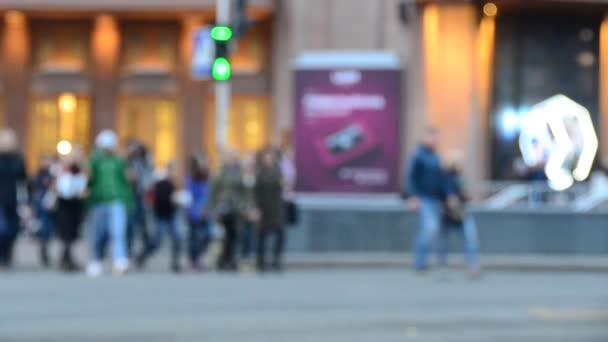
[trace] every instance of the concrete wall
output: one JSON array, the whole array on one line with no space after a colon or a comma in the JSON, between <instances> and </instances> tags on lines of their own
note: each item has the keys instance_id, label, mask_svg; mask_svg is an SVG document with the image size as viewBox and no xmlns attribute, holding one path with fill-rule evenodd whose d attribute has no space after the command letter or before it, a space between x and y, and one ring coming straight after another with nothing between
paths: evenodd
<instances>
[{"instance_id":1,"label":"concrete wall","mask_svg":"<svg viewBox=\"0 0 608 342\"><path fill-rule=\"evenodd\" d=\"M589 255L608 254L608 213L598 214L582 214L558 212L509 212L475 211L474 215L478 228L482 254L548 254ZM415 214L395 209L381 210L308 208L303 210L300 225L289 230L288 250L296 252L346 252L365 251L386 252L407 251L411 249L417 229L417 218ZM457 234L452 234L450 242L450 251L462 251L462 243Z\"/></svg>"}]
</instances>

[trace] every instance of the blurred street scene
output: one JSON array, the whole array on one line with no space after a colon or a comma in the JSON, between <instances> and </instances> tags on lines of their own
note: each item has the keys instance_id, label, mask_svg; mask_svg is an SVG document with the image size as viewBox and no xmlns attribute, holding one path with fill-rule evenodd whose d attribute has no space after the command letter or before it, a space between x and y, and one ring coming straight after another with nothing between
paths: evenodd
<instances>
[{"instance_id":1,"label":"blurred street scene","mask_svg":"<svg viewBox=\"0 0 608 342\"><path fill-rule=\"evenodd\" d=\"M100 341L289 340L360 341L604 341L608 340L608 49L608 2L600 0L145 0L127 2L116 0L0 0L0 341L78 341L96 336Z\"/></svg>"}]
</instances>

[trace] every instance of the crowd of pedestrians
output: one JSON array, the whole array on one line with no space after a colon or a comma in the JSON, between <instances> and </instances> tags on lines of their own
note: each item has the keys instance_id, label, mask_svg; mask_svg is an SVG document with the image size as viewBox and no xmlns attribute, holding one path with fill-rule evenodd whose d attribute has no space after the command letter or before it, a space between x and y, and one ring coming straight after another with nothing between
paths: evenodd
<instances>
[{"instance_id":1,"label":"crowd of pedestrians","mask_svg":"<svg viewBox=\"0 0 608 342\"><path fill-rule=\"evenodd\" d=\"M187 260L189 269L197 273L211 268L220 271L236 271L244 265L253 266L260 272L283 270L282 257L289 208L288 204L295 178L295 168L288 154L270 146L254 154L241 156L235 151L224 151L217 173L211 174L207 158L202 154L192 155L184 168L174 162L157 168L146 146L135 140L130 140L122 147L114 131L104 130L96 138L94 151L88 156L77 146L67 155L42 157L37 172L28 180L24 161L13 130L0 130L0 268L10 268L13 262L14 246L19 233L23 231L35 237L39 244L40 263L45 267L56 266L67 272L85 271L91 278L104 274L104 260L110 258L112 274L123 275L131 270L144 268L150 258L159 250L167 235L170 239L169 269L173 272L184 271L183 259ZM88 253L88 260L79 260L72 247L80 239L84 240ZM62 242L59 260L53 260L48 245L54 237ZM211 245L219 246L219 255L207 257ZM270 260L266 248L270 238L273 242Z\"/></svg>"},{"instance_id":2,"label":"crowd of pedestrians","mask_svg":"<svg viewBox=\"0 0 608 342\"><path fill-rule=\"evenodd\" d=\"M162 245L167 235L170 239L169 269L173 272L183 272L185 258L191 271L200 272L210 268L231 273L244 266L253 267L260 272L281 271L286 225L294 222L297 216L292 200L296 172L290 152L268 147L256 153L242 156L232 150L224 151L216 174L211 174L207 158L201 154L192 155L184 169L174 162L157 168L146 146L135 140L127 141L122 154L119 139L113 131L105 130L96 137L95 147L88 157L81 148L76 147L67 155L42 157L38 170L30 180L13 130L4 128L0 133L0 268L9 268L13 261L14 245L20 231L26 231L37 238L41 263L45 268L55 264L62 270L69 272L85 271L92 278L104 274L104 259L110 257L112 274L123 275L133 268L142 269ZM437 151L438 131L428 128L419 147L407 166L404 183L410 208L417 210L420 216L420 226L414 247L414 269L421 272L428 269L428 255L433 246L438 255L439 266L447 266L447 236L455 231L464 237L466 263L472 276L479 275L477 231L473 219L465 210L467 199L460 173L460 159L454 155L442 162ZM73 246L80 238L84 238L89 253L85 268L73 253ZM50 260L49 243L56 236L62 243L60 260ZM213 244L218 252L215 258L204 258Z\"/></svg>"}]
</instances>

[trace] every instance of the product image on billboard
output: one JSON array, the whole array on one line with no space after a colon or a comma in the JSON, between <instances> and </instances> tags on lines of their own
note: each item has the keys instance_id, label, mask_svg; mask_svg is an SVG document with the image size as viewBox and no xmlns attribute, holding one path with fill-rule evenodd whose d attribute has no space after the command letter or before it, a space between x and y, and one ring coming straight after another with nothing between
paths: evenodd
<instances>
[{"instance_id":1,"label":"product image on billboard","mask_svg":"<svg viewBox=\"0 0 608 342\"><path fill-rule=\"evenodd\" d=\"M341 63L337 58L337 64L332 66L307 66L296 70L295 125L296 162L298 169L297 191L303 192L348 193L386 193L397 192L398 188L399 140L399 114L401 105L399 98L401 81L399 68L393 63L372 67L363 63Z\"/></svg>"}]
</instances>

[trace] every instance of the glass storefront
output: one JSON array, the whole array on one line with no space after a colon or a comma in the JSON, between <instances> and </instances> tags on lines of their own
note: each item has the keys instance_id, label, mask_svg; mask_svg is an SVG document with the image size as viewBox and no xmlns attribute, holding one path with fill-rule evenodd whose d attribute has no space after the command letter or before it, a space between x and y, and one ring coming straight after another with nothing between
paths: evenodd
<instances>
[{"instance_id":1,"label":"glass storefront","mask_svg":"<svg viewBox=\"0 0 608 342\"><path fill-rule=\"evenodd\" d=\"M599 30L602 17L598 15L582 13L543 12L542 15L528 11L524 13L505 13L497 18L497 24L493 95L493 108L491 114L490 129L492 136L492 178L497 179L510 179L515 177L512 166L521 155L516 144L520 130L521 116L536 104L554 95L563 94L583 105L589 110L597 126L598 120Z\"/></svg>"},{"instance_id":2,"label":"glass storefront","mask_svg":"<svg viewBox=\"0 0 608 342\"><path fill-rule=\"evenodd\" d=\"M155 97L134 96L121 98L117 119L117 128L118 134L122 142L132 139L136 139L148 146L153 156L157 166L162 167L166 166L170 162L180 159L181 153L181 147L179 143L181 140L181 133L180 124L181 122L179 106L177 100L167 97Z\"/></svg>"},{"instance_id":3,"label":"glass storefront","mask_svg":"<svg viewBox=\"0 0 608 342\"><path fill-rule=\"evenodd\" d=\"M86 150L90 149L90 130L91 110L90 99L86 96L80 96L69 93L64 94L35 96L31 99L30 107L27 162L32 169L36 169L41 156L56 154L57 145L59 141L66 140L74 146L79 146Z\"/></svg>"},{"instance_id":4,"label":"glass storefront","mask_svg":"<svg viewBox=\"0 0 608 342\"><path fill-rule=\"evenodd\" d=\"M232 96L229 118L229 124L228 141L229 145L242 153L253 153L269 143L270 127L270 100L268 96L242 95L236 95ZM203 135L205 149L208 153L213 165L217 165L219 158L216 145L216 121L215 114L216 112L214 96L210 96L207 103Z\"/></svg>"}]
</instances>

